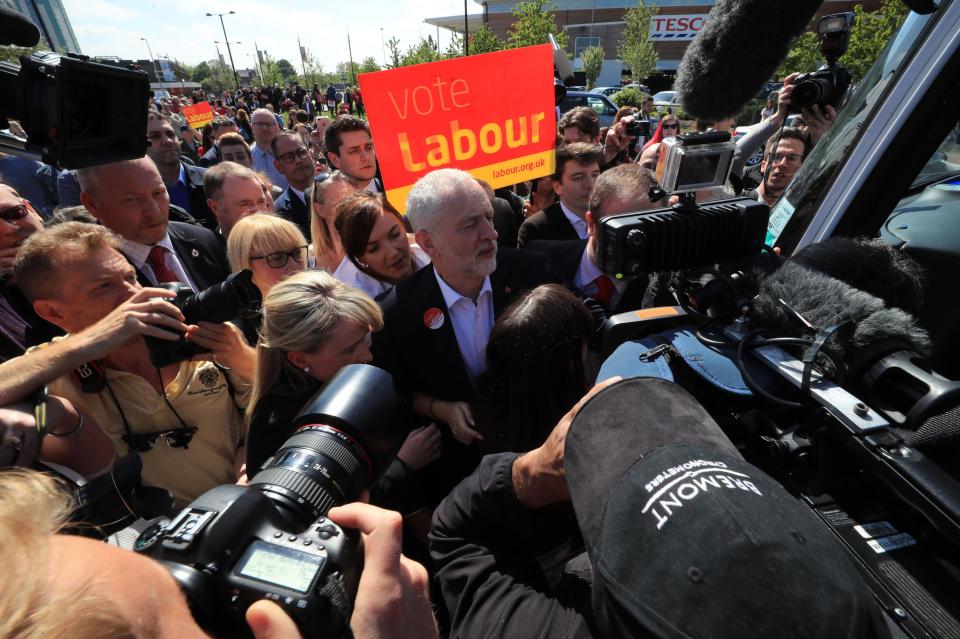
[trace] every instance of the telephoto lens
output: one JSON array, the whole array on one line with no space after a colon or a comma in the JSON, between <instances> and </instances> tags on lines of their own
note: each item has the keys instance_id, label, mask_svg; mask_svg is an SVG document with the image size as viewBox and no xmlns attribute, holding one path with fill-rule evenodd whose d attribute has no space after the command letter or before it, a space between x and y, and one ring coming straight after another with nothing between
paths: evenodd
<instances>
[{"instance_id":1,"label":"telephoto lens","mask_svg":"<svg viewBox=\"0 0 960 639\"><path fill-rule=\"evenodd\" d=\"M298 432L289 438L273 457L250 482L251 487L262 491L277 501L278 505L297 521L310 523L334 506L357 500L364 489L369 487L391 460L403 439L396 425L406 423L406 403L395 393L391 375L380 369L369 365L356 364L343 367L301 410L294 422Z\"/></svg>"}]
</instances>

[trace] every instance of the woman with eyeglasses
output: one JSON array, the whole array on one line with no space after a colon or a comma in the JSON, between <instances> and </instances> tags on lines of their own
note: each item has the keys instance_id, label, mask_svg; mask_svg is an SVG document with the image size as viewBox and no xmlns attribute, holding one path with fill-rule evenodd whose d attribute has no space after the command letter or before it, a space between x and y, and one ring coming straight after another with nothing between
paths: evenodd
<instances>
[{"instance_id":1,"label":"woman with eyeglasses","mask_svg":"<svg viewBox=\"0 0 960 639\"><path fill-rule=\"evenodd\" d=\"M415 244L411 244L401 216L381 195L367 192L359 192L344 198L336 208L335 228L340 237L345 254L351 268L338 268L338 278L349 285L360 289L375 298L430 262L430 258Z\"/></svg>"},{"instance_id":2,"label":"woman with eyeglasses","mask_svg":"<svg viewBox=\"0 0 960 639\"><path fill-rule=\"evenodd\" d=\"M244 217L238 221L231 231L227 241L227 254L232 272L248 269L253 270L253 281L264 298L273 286L291 274L307 269L308 242L295 224L278 216L265 213L258 213Z\"/></svg>"},{"instance_id":3,"label":"woman with eyeglasses","mask_svg":"<svg viewBox=\"0 0 960 639\"><path fill-rule=\"evenodd\" d=\"M371 362L370 333L383 327L383 317L379 306L363 292L344 284L325 271L311 270L295 274L273 287L263 301L263 320L257 351L257 367L247 411L248 433L246 449L248 476L252 477L294 432L290 424L304 404L345 365ZM381 505L408 512L415 506L411 500L420 491L399 489L398 483L407 483L408 474L428 464L440 455L440 432L433 425L411 431L377 489L372 490L373 500Z\"/></svg>"}]
</instances>

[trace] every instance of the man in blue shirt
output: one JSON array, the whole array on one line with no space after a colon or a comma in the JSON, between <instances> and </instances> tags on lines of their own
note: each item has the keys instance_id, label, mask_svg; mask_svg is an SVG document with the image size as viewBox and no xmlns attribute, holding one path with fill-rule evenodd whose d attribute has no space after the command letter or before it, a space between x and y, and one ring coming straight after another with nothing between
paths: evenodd
<instances>
[{"instance_id":1,"label":"man in blue shirt","mask_svg":"<svg viewBox=\"0 0 960 639\"><path fill-rule=\"evenodd\" d=\"M285 190L289 185L287 179L276 167L274 163L276 159L271 150L271 143L280 130L273 113L266 109L256 109L251 116L251 122L255 142L250 148L253 158L253 170L266 174L273 184Z\"/></svg>"},{"instance_id":2,"label":"man in blue shirt","mask_svg":"<svg viewBox=\"0 0 960 639\"><path fill-rule=\"evenodd\" d=\"M185 164L181 159L179 142L175 132L167 116L152 111L148 114L147 135L149 143L147 155L157 167L169 195L170 203L183 209L207 227L213 229L217 223L207 204L203 184L203 176L207 169Z\"/></svg>"}]
</instances>

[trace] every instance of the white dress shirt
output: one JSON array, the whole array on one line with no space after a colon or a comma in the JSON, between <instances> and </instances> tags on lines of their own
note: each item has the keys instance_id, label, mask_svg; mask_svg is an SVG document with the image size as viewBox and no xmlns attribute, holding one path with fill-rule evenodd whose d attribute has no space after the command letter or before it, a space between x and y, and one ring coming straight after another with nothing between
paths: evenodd
<instances>
[{"instance_id":1,"label":"white dress shirt","mask_svg":"<svg viewBox=\"0 0 960 639\"><path fill-rule=\"evenodd\" d=\"M593 297L598 291L595 280L605 273L596 265L590 255L589 244L584 249L574 281L574 286L585 295ZM610 297L609 304L611 309L615 307L629 283L627 279L618 279L614 277L609 277L614 287Z\"/></svg>"},{"instance_id":2,"label":"white dress shirt","mask_svg":"<svg viewBox=\"0 0 960 639\"><path fill-rule=\"evenodd\" d=\"M152 268L147 261L152 246L140 244L127 239L121 239L121 251L136 268L140 270L153 285L157 285L157 278ZM156 246L164 247L164 261L166 265L177 277L179 281L189 285L195 293L199 291L196 284L192 279L182 264L173 246L168 233Z\"/></svg>"},{"instance_id":3,"label":"white dress shirt","mask_svg":"<svg viewBox=\"0 0 960 639\"><path fill-rule=\"evenodd\" d=\"M489 336L494 324L494 314L491 283L489 276L485 278L476 302L452 289L439 274L434 272L449 313L449 319L452 323L460 353L472 384L485 367L485 351Z\"/></svg>"},{"instance_id":4,"label":"white dress shirt","mask_svg":"<svg viewBox=\"0 0 960 639\"><path fill-rule=\"evenodd\" d=\"M588 239L588 232L586 220L578 216L564 204L561 199L560 204L562 212L577 233L580 239Z\"/></svg>"}]
</instances>

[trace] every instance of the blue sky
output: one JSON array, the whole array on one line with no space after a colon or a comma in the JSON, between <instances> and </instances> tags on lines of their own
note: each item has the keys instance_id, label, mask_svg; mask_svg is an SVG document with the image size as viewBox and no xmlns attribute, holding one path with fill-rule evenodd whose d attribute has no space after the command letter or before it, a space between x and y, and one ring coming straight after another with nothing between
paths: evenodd
<instances>
[{"instance_id":1,"label":"blue sky","mask_svg":"<svg viewBox=\"0 0 960 639\"><path fill-rule=\"evenodd\" d=\"M147 47L140 38L147 38L155 57L167 56L191 64L217 57L214 41L224 41L219 18L205 16L205 12L226 12L234 9L237 14L224 17L229 40L243 44L231 46L237 68L251 68L253 64L254 42L274 58L287 58L299 69L297 33L302 44L331 71L338 62L348 60L346 32L349 28L354 62L371 55L382 63L381 26L384 41L396 36L404 49L422 36L436 35L436 28L422 22L425 18L463 13L463 2L455 0L356 0L352 2L314 2L300 0L148 0L62 0L83 52L88 55L141 59L148 58ZM440 30L441 47L448 46L450 33ZM481 13L480 5L470 0L468 6L469 13ZM226 59L226 49L220 46Z\"/></svg>"}]
</instances>

